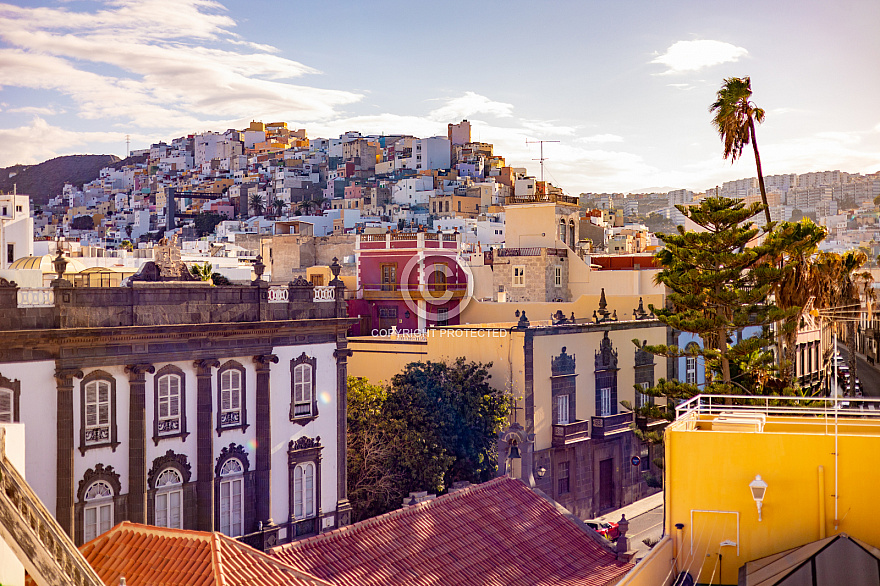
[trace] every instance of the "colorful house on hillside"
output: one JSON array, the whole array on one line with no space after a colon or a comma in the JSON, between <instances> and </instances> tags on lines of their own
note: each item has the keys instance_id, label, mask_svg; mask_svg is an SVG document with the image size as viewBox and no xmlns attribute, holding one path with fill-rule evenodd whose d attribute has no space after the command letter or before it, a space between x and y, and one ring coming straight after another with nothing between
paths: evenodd
<instances>
[{"instance_id":1,"label":"colorful house on hillside","mask_svg":"<svg viewBox=\"0 0 880 586\"><path fill-rule=\"evenodd\" d=\"M360 317L360 323L354 326L355 332L364 335L385 330L426 330L429 326L444 325L457 325L461 304L473 286L466 263L461 256L461 238L459 234L419 233L364 234L358 236L355 249L357 268L357 286L356 297L348 301L349 317Z\"/></svg>"}]
</instances>

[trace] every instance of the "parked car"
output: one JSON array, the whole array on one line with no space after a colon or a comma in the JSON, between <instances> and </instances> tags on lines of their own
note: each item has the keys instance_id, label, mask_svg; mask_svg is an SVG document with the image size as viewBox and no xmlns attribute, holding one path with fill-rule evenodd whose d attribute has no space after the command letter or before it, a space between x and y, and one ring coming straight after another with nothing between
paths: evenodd
<instances>
[{"instance_id":1,"label":"parked car","mask_svg":"<svg viewBox=\"0 0 880 586\"><path fill-rule=\"evenodd\" d=\"M616 540L619 536L619 531L618 524L614 522L610 522L593 520L589 520L584 522L591 528L596 531L605 538L611 541Z\"/></svg>"}]
</instances>

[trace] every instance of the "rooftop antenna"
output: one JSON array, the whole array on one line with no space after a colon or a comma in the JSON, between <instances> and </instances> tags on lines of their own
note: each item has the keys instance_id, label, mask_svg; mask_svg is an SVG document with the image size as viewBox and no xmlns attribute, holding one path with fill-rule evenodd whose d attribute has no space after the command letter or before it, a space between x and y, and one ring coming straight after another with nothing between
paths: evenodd
<instances>
[{"instance_id":1,"label":"rooftop antenna","mask_svg":"<svg viewBox=\"0 0 880 586\"><path fill-rule=\"evenodd\" d=\"M556 140L541 140L533 141L527 140L526 143L527 145L537 143L540 145L540 159L531 159L540 161L541 173L541 182L544 183L544 163L545 159L543 155L543 143L558 143L562 141Z\"/></svg>"}]
</instances>

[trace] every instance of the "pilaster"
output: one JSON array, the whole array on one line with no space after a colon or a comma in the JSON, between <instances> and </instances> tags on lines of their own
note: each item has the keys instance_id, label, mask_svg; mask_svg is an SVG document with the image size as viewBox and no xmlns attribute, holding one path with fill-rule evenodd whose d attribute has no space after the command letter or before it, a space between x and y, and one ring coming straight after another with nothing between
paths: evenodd
<instances>
[{"instance_id":1,"label":"pilaster","mask_svg":"<svg viewBox=\"0 0 880 586\"><path fill-rule=\"evenodd\" d=\"M270 365L278 362L278 357L273 354L253 356L256 367L256 438L257 442L255 458L256 510L256 518L265 528L273 525L270 512L271 494L271 406L270 377Z\"/></svg>"},{"instance_id":2,"label":"pilaster","mask_svg":"<svg viewBox=\"0 0 880 586\"><path fill-rule=\"evenodd\" d=\"M197 464L196 468L197 474L196 484L197 502L197 529L203 531L214 531L214 488L213 443L213 407L212 386L213 368L219 367L220 363L215 359L201 359L195 361L197 384Z\"/></svg>"},{"instance_id":3,"label":"pilaster","mask_svg":"<svg viewBox=\"0 0 880 586\"><path fill-rule=\"evenodd\" d=\"M154 365L142 363L125 366L125 371L129 376L129 428L128 451L129 460L128 469L128 517L131 522L146 524L147 499L146 424L146 374L155 372Z\"/></svg>"},{"instance_id":4,"label":"pilaster","mask_svg":"<svg viewBox=\"0 0 880 586\"><path fill-rule=\"evenodd\" d=\"M352 355L352 351L347 348L347 340L337 338L337 349L333 352L337 362L337 488L336 521L336 527L351 524L351 505L347 497L347 377L347 358Z\"/></svg>"},{"instance_id":5,"label":"pilaster","mask_svg":"<svg viewBox=\"0 0 880 586\"><path fill-rule=\"evenodd\" d=\"M55 515L59 524L70 537L74 540L74 481L73 477L74 463L74 433L73 378L83 378L83 371L77 368L58 368L55 373L57 384L56 412L57 416L56 457L56 506Z\"/></svg>"}]
</instances>

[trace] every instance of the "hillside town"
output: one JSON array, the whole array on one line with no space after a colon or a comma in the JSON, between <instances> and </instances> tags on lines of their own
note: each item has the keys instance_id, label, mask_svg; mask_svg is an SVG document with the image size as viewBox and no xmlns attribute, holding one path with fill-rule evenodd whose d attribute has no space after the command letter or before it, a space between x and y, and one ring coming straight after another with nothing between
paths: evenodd
<instances>
[{"instance_id":1,"label":"hillside town","mask_svg":"<svg viewBox=\"0 0 880 586\"><path fill-rule=\"evenodd\" d=\"M26 573L40 583L149 584L151 549L179 561L200 558L201 568L173 583L197 583L207 571L220 583L244 583L249 570L270 584L670 584L686 575L713 584L702 559L682 557L683 531L697 531L699 556L721 556L714 547L737 547L739 531L761 532L750 516L728 526L727 511L748 506L736 491L710 490L712 476L689 464L695 452L710 460L729 433L775 430L790 444L826 433L803 422L800 436L785 427L786 409L819 409L808 403L754 410L751 400L710 399L722 384L733 397L777 384L851 410L873 427L877 389L861 384L852 361L880 360L880 332L874 324L873 276L835 297L816 294L772 317L763 305L770 291L782 307L796 247L775 241L775 224L807 226L801 256L858 252L869 270L880 251L880 175L829 171L734 180L697 192L568 194L531 169L509 166L491 143L474 142L469 120L460 120L443 136L342 134L337 138L309 138L306 129L254 121L245 129L187 135L137 150L84 185L70 184L43 203L16 191L0 196L0 332L0 424L0 505L20 513L2 530L11 550L0 550L1 582L16 584ZM730 282L738 295L724 331L687 323L694 282L677 283L677 233L718 232L721 225L742 242L713 244L732 266L748 253L776 259L764 281L750 260ZM749 444L722 472L748 493L749 453L764 453L761 473L775 486L786 463L773 459L764 434L750 434ZM773 365L753 359L719 368L718 339L757 355L768 348ZM729 584L737 569L779 549L754 545L719 575ZM860 542L827 530L843 521L822 515L816 538L854 549ZM446 418L423 430L410 404L425 400ZM791 521L798 515L776 500L764 513ZM676 529L645 519L663 508ZM535 546L535 527L544 527L538 556L518 555ZM470 541L482 544L470 557L454 552ZM381 422L389 412L400 418L402 429ZM384 443L416 449L391 456ZM804 541L790 535L779 542L795 548ZM847 526L857 533L864 524L856 514ZM850 430L859 442L873 433ZM764 196L773 225L764 222ZM463 410L475 400L479 415Z\"/></svg>"}]
</instances>

